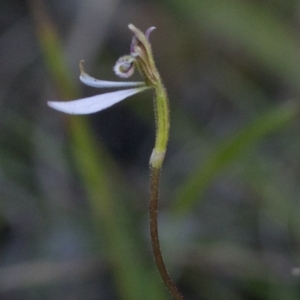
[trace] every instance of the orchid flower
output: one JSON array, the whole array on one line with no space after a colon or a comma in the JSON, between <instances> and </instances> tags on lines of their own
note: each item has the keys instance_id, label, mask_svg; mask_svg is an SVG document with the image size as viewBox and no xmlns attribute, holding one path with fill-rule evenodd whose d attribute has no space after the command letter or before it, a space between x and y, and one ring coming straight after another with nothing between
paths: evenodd
<instances>
[{"instance_id":1,"label":"orchid flower","mask_svg":"<svg viewBox=\"0 0 300 300\"><path fill-rule=\"evenodd\" d=\"M154 97L156 128L156 134L155 145L150 158L150 167L151 171L150 182L150 189L151 193L149 205L150 225L150 232L152 248L157 267L166 286L176 300L182 300L184 299L180 294L170 277L166 269L161 252L158 234L158 228L157 219L159 182L161 170L165 155L169 136L169 107L167 94L159 74L155 65L149 40L149 35L156 27L150 27L144 34L131 23L128 27L133 33L133 37L130 49L130 54L119 58L114 67L114 71L119 77L126 78L130 77L134 72L135 68L139 71L144 80L140 82L118 82L98 80L85 73L81 60L79 67L81 71L80 80L87 85L98 88L130 88L67 102L61 102L51 101L47 104L53 108L60 111L71 114L86 114L98 112L111 106L133 95L148 89L154 90Z\"/></svg>"},{"instance_id":2,"label":"orchid flower","mask_svg":"<svg viewBox=\"0 0 300 300\"><path fill-rule=\"evenodd\" d=\"M133 87L133 88L111 92L94 96L66 102L48 101L48 106L62 112L70 114L88 114L97 112L105 109L133 95L141 92L151 87L148 81L147 85L145 81L137 82L130 82L120 81L122 82L99 80L92 77L85 72L83 66L83 61L80 61L79 65L81 73L79 78L81 82L89 86L97 88L120 88ZM132 42L130 55L126 55L119 58L114 67L114 71L117 76L124 78L130 77L134 72L135 67L136 65L140 72L143 72L142 68L138 65L136 57L140 55L145 58L147 54L142 52L141 48L137 48L137 39L134 37ZM145 36L148 41L150 33L156 28L155 27L151 27L146 31ZM133 31L137 30L133 25L129 25L129 28Z\"/></svg>"},{"instance_id":3,"label":"orchid flower","mask_svg":"<svg viewBox=\"0 0 300 300\"><path fill-rule=\"evenodd\" d=\"M81 73L80 78L81 82L89 86L99 88L123 88L130 87L132 88L102 94L94 96L66 102L54 101L48 101L48 106L62 112L70 114L88 114L97 112L105 109L133 95L151 88L155 91L155 102L156 106L155 110L157 126L156 143L150 159L150 165L158 169L162 166L167 146L169 131L169 112L167 95L158 72L155 65L149 40L150 33L156 28L151 26L144 34L132 24L129 24L129 28L134 34L130 48L130 54L119 58L114 67L114 71L119 77L126 78L130 77L134 72L136 67L144 80L140 82L120 82L100 80L93 78L84 71L82 60L79 65Z\"/></svg>"}]
</instances>

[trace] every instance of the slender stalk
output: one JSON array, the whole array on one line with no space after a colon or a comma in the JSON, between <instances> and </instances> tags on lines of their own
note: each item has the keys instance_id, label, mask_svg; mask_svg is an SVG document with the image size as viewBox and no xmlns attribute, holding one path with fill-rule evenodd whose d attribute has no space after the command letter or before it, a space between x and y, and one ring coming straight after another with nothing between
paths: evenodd
<instances>
[{"instance_id":1,"label":"slender stalk","mask_svg":"<svg viewBox=\"0 0 300 300\"><path fill-rule=\"evenodd\" d=\"M150 226L150 232L152 248L153 253L157 267L159 271L161 277L166 286L175 300L184 300L184 299L178 290L168 273L161 252L159 239L158 232L158 208L159 188L159 184L160 178L161 168L150 167L150 174L151 177L150 182L150 190L151 194L149 204Z\"/></svg>"}]
</instances>

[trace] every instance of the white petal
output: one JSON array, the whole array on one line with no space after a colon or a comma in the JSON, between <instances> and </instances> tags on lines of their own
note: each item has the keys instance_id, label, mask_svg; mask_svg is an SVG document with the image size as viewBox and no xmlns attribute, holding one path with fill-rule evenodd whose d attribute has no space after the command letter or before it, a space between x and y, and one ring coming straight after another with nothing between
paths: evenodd
<instances>
[{"instance_id":1,"label":"white petal","mask_svg":"<svg viewBox=\"0 0 300 300\"><path fill-rule=\"evenodd\" d=\"M143 82L121 82L109 81L99 80L92 77L86 73L82 73L79 78L80 78L81 82L89 86L99 88L113 88L128 87L132 87L143 86L146 84Z\"/></svg>"},{"instance_id":2,"label":"white petal","mask_svg":"<svg viewBox=\"0 0 300 300\"><path fill-rule=\"evenodd\" d=\"M150 87L139 87L141 88L136 88L118 91L103 94L81 99L71 101L63 102L49 101L48 106L62 112L70 114L85 114L94 113L105 109L123 100L128 97L145 90Z\"/></svg>"}]
</instances>

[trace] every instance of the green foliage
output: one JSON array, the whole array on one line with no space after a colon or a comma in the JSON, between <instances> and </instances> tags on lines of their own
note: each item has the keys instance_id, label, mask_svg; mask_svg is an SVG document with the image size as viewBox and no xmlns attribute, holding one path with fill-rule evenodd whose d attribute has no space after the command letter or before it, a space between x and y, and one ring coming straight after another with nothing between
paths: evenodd
<instances>
[{"instance_id":1,"label":"green foliage","mask_svg":"<svg viewBox=\"0 0 300 300\"><path fill-rule=\"evenodd\" d=\"M217 146L215 150L206 158L204 164L202 161L196 170L179 189L176 194L177 196L174 202L174 210L178 212L184 212L191 211L203 194L205 189L209 187L215 177L228 166L237 160L243 155L247 155L250 150L266 135L279 130L290 124L299 116L299 103L289 103L287 104L279 105L276 107L256 118L251 124L244 127L237 133L233 137L227 138Z\"/></svg>"}]
</instances>

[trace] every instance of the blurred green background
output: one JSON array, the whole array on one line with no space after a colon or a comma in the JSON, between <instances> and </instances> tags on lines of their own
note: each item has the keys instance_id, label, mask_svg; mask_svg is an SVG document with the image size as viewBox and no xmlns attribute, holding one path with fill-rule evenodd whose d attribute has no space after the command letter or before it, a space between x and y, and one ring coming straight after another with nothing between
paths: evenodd
<instances>
[{"instance_id":1,"label":"blurred green background","mask_svg":"<svg viewBox=\"0 0 300 300\"><path fill-rule=\"evenodd\" d=\"M154 142L154 118L151 92L139 94L106 111L88 116L67 116L47 107L46 100L66 100L106 92L83 86L78 79L78 62L84 58L86 71L94 77L109 80L118 80L111 69L118 58L129 52L131 34L127 27L130 22L144 31L151 26L158 27L151 35L154 56L169 94L171 110L171 138L161 180L160 218L159 222L162 251L172 278L187 299L223 300L300 299L300 119L300 2L295 0L162 0L158 1L116 0L0 0L0 299L50 299L159 300L170 299L154 267L148 233L148 163ZM140 80L137 73L132 79Z\"/></svg>"}]
</instances>

